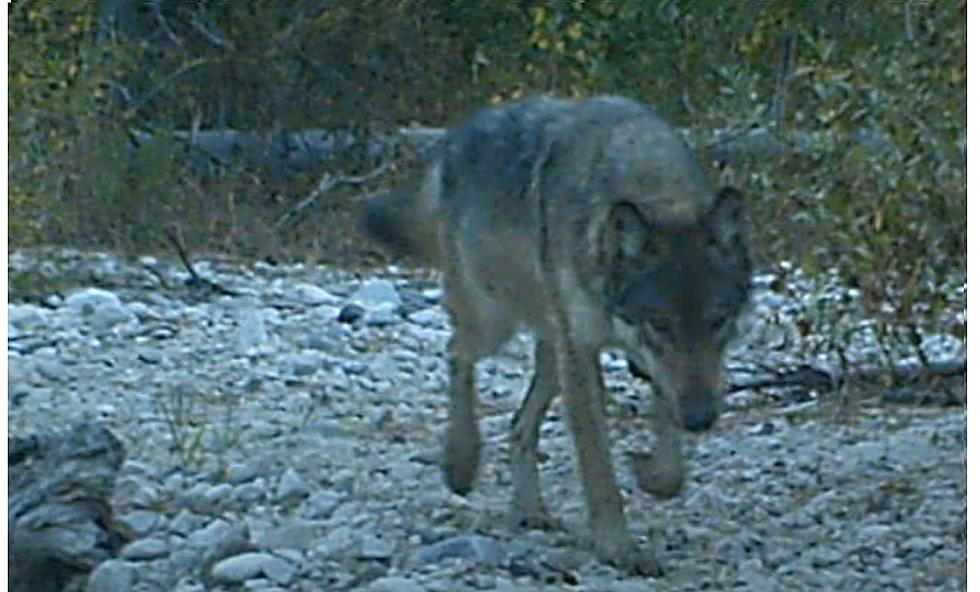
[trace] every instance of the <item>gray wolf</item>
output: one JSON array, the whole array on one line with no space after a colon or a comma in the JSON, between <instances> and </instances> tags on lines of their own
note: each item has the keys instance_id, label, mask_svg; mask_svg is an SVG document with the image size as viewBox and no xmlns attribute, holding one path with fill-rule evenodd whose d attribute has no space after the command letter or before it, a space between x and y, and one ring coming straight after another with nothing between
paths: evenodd
<instances>
[{"instance_id":1,"label":"gray wolf","mask_svg":"<svg viewBox=\"0 0 980 592\"><path fill-rule=\"evenodd\" d=\"M697 433L710 428L718 416L723 388L722 355L748 298L750 271L741 194L731 187L715 191L678 134L644 105L622 97L600 97L577 101L538 97L486 109L450 132L416 187L367 200L361 217L365 232L395 253L411 255L442 270L444 299L454 332L448 346L449 416L442 466L445 482L454 493L467 494L476 478L481 446L474 387L474 363L496 351L521 325L535 333L535 375L512 424L513 516L520 524L551 525L540 491L536 458L540 425L552 398L561 397L574 446L588 510L589 544L602 559L639 573L659 574L657 560L629 538L604 419L600 348L617 347L657 386L652 416L658 439L658 457L636 460L634 467L640 487L656 495L676 495L683 482L678 427Z\"/></svg>"}]
</instances>

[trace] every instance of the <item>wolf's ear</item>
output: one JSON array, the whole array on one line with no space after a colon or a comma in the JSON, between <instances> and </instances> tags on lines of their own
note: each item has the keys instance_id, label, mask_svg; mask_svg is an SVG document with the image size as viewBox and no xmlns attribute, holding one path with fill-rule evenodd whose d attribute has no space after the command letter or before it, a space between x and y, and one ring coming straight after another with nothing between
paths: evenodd
<instances>
[{"instance_id":1,"label":"wolf's ear","mask_svg":"<svg viewBox=\"0 0 980 592\"><path fill-rule=\"evenodd\" d=\"M738 244L742 239L746 225L744 199L741 193L733 187L726 186L719 191L709 212L706 221L712 236L723 248L729 248Z\"/></svg>"},{"instance_id":2,"label":"wolf's ear","mask_svg":"<svg viewBox=\"0 0 980 592\"><path fill-rule=\"evenodd\" d=\"M635 204L628 202L620 202L615 205L609 213L602 230L600 248L604 262L610 264L639 257L643 252L651 233L650 227L640 211Z\"/></svg>"}]
</instances>

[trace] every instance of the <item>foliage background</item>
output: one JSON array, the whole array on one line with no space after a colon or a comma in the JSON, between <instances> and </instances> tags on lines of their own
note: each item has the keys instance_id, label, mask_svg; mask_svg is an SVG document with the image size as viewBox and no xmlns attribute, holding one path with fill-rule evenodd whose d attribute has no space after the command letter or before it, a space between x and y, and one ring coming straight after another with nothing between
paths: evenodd
<instances>
[{"instance_id":1,"label":"foliage background","mask_svg":"<svg viewBox=\"0 0 980 592\"><path fill-rule=\"evenodd\" d=\"M483 105L546 91L559 95L624 94L652 104L671 121L689 131L707 168L741 187L753 202L757 257L766 266L788 258L815 272L832 268L844 283L858 287L873 309L893 319L934 316L947 307L947 286L965 278L966 203L965 182L965 0L741 0L536 0L522 3L487 0L306 0L53 0L14 2L9 8L9 247L48 243L96 246L135 252L160 249L164 229L177 229L192 247L274 259L307 258L349 265L378 258L351 230L351 209L359 194L397 181L413 169L405 158L375 182L330 192L294 227L278 232L273 222L314 188L323 172L364 173L384 160L370 140L412 123L445 126ZM320 171L282 176L236 162L213 163L205 172L189 164L187 143L171 131L239 129L269 136L310 128L340 129L357 140ZM724 149L749 142L772 144L743 159Z\"/></svg>"}]
</instances>

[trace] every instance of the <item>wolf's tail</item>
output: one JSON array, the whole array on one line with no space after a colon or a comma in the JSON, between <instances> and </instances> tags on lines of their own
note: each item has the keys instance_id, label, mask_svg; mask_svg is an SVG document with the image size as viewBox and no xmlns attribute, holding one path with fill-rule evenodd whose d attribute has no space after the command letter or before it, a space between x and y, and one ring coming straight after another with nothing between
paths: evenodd
<instances>
[{"instance_id":1,"label":"wolf's tail","mask_svg":"<svg viewBox=\"0 0 980 592\"><path fill-rule=\"evenodd\" d=\"M440 181L438 166L430 170L418 191L397 191L370 198L363 203L360 213L360 225L363 232L395 256L410 256L422 263L436 265L442 256L439 244L438 195Z\"/></svg>"}]
</instances>

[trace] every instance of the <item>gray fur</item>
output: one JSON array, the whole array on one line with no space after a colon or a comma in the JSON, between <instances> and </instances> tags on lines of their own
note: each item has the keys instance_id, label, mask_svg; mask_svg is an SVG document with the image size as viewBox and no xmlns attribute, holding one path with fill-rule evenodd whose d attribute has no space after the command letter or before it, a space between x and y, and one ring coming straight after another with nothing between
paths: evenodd
<instances>
[{"instance_id":1,"label":"gray fur","mask_svg":"<svg viewBox=\"0 0 980 592\"><path fill-rule=\"evenodd\" d=\"M444 147L410 202L389 197L373 200L366 208L377 223L367 226L371 236L403 253L418 255L443 270L444 295L455 333L449 345L450 417L442 468L450 489L466 494L476 478L481 446L473 381L475 362L494 353L522 324L536 335L536 374L512 425L513 511L518 522L538 526L551 523L541 496L536 459L539 426L552 399L561 396L574 442L589 512L590 541L600 557L639 572L658 573L656 558L637 549L628 536L604 418L599 351L606 347L620 347L663 393L652 413L660 447L657 463L639 458L634 464L640 486L657 495L676 495L683 482L678 425L696 431L709 428L721 406L723 352L747 299L750 272L740 194L731 188L716 193L679 136L647 108L623 97L600 97L577 102L538 97L485 110L449 133Z\"/></svg>"}]
</instances>

